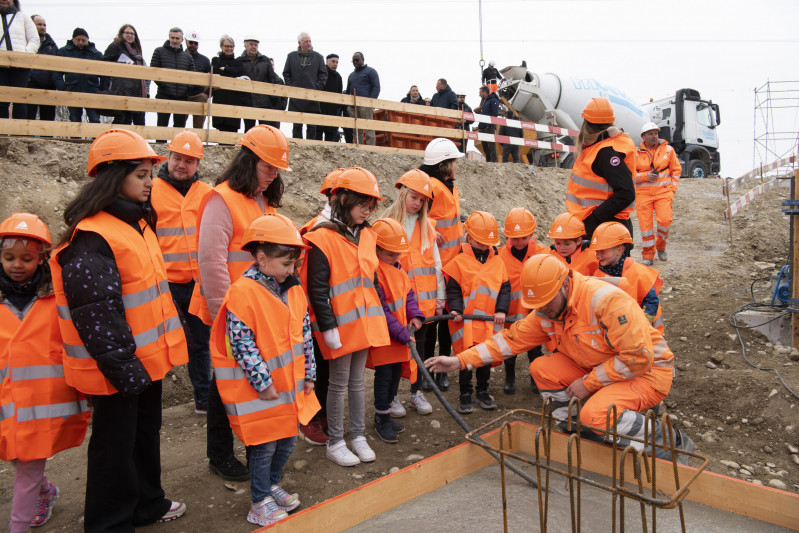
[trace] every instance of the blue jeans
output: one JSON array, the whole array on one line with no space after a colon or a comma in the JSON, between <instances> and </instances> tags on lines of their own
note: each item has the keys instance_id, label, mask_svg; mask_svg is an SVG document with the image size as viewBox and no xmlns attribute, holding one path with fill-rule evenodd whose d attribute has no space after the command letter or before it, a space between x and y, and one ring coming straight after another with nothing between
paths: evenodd
<instances>
[{"instance_id":1,"label":"blue jeans","mask_svg":"<svg viewBox=\"0 0 799 533\"><path fill-rule=\"evenodd\" d=\"M271 486L279 483L284 468L296 445L297 435L257 445L247 446L248 466L250 477L251 500L253 504L261 502L271 495Z\"/></svg>"},{"instance_id":2,"label":"blue jeans","mask_svg":"<svg viewBox=\"0 0 799 533\"><path fill-rule=\"evenodd\" d=\"M79 107L68 107L70 122L82 122L83 108ZM89 123L100 123L100 117L95 109L85 108L85 109Z\"/></svg>"},{"instance_id":3,"label":"blue jeans","mask_svg":"<svg viewBox=\"0 0 799 533\"><path fill-rule=\"evenodd\" d=\"M210 353L209 349L210 327L206 325L196 316L191 314L188 310L194 286L194 281L187 283L169 283L170 289L174 303L178 307L185 318L188 325L187 337L190 336L189 344L190 348L189 352L188 371L193 388L195 404L203 407L208 405L208 395L210 380Z\"/></svg>"}]
</instances>

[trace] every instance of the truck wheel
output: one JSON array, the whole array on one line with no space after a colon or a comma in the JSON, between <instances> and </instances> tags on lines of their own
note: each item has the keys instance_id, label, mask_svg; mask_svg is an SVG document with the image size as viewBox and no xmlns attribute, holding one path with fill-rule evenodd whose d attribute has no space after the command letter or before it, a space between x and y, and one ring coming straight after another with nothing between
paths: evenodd
<instances>
[{"instance_id":1,"label":"truck wheel","mask_svg":"<svg viewBox=\"0 0 799 533\"><path fill-rule=\"evenodd\" d=\"M704 161L698 160L691 160L689 163L687 173L687 177L692 178L697 178L701 179L706 178L708 174L708 170L707 166Z\"/></svg>"},{"instance_id":2,"label":"truck wheel","mask_svg":"<svg viewBox=\"0 0 799 533\"><path fill-rule=\"evenodd\" d=\"M573 153L570 153L564 160L562 164L561 163L561 168L566 169L572 169L575 160L574 155Z\"/></svg>"}]
</instances>

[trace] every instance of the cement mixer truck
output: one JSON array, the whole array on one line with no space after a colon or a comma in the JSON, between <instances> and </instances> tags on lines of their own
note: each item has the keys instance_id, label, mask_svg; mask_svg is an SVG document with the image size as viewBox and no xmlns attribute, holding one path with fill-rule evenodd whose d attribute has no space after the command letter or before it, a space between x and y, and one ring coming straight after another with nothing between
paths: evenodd
<instances>
[{"instance_id":1,"label":"cement mixer truck","mask_svg":"<svg viewBox=\"0 0 799 533\"><path fill-rule=\"evenodd\" d=\"M640 105L619 88L605 84L593 78L568 77L563 79L552 73L541 75L531 72L523 61L522 66L508 67L500 71L504 77L498 91L500 98L522 120L546 125L578 130L583 122L580 111L593 96L604 96L610 100L616 113L616 125L623 129L637 145L641 143L640 130L644 123L652 121L661 127L660 137L668 141L676 150L682 166L682 176L701 178L720 172L719 142L716 128L720 122L719 106L707 100L702 100L698 91L691 89L679 89L673 96ZM571 168L574 161L574 153L537 150L532 153L532 163L538 166L557 166ZM539 133L538 139L574 145L573 137Z\"/></svg>"}]
</instances>

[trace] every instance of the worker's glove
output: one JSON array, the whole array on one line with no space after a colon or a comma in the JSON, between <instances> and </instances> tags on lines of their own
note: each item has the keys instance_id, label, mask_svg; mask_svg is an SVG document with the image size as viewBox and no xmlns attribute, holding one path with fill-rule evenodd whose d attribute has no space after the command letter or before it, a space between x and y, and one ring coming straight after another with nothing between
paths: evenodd
<instances>
[{"instance_id":1,"label":"worker's glove","mask_svg":"<svg viewBox=\"0 0 799 533\"><path fill-rule=\"evenodd\" d=\"M655 320L656 316L648 313L645 313L645 315L650 324L653 324L654 320Z\"/></svg>"},{"instance_id":2,"label":"worker's glove","mask_svg":"<svg viewBox=\"0 0 799 533\"><path fill-rule=\"evenodd\" d=\"M326 344L331 350L335 350L342 347L342 344L340 340L338 328L334 328L323 332L323 338Z\"/></svg>"}]
</instances>

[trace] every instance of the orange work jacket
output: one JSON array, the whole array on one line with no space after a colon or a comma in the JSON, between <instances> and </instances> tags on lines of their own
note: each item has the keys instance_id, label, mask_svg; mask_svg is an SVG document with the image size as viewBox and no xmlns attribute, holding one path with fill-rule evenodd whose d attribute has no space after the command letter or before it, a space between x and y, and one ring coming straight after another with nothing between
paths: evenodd
<instances>
[{"instance_id":1,"label":"orange work jacket","mask_svg":"<svg viewBox=\"0 0 799 533\"><path fill-rule=\"evenodd\" d=\"M511 254L511 247L507 244L499 248L498 255L503 262L507 271L511 287L511 300L508 315L507 313L505 328L510 327L510 322L514 322L520 320L531 311L525 308L521 304L521 282L520 277L523 264L531 257L536 254L544 253L548 253L549 249L543 246L538 245L534 237L528 245L526 254L522 262Z\"/></svg>"},{"instance_id":2,"label":"orange work jacket","mask_svg":"<svg viewBox=\"0 0 799 533\"><path fill-rule=\"evenodd\" d=\"M170 292L163 260L156 236L143 219L139 221L142 235L124 221L102 211L79 222L75 231L85 231L97 233L108 243L114 255L121 280L122 298L126 319L136 344L135 355L142 363L153 381L162 379L173 366L185 364L188 360L186 338ZM87 394L109 395L118 392L98 369L95 359L89 354L72 322L62 283L61 268L57 260L59 254L71 244L67 243L55 251L50 261L60 327L66 354L64 364L66 383Z\"/></svg>"},{"instance_id":3,"label":"orange work jacket","mask_svg":"<svg viewBox=\"0 0 799 533\"><path fill-rule=\"evenodd\" d=\"M591 275L598 269L599 263L596 257L595 251L591 250L587 247L583 250L581 245L569 258L569 262L554 249L550 248L546 251L560 260L571 269L583 275Z\"/></svg>"},{"instance_id":4,"label":"orange work jacket","mask_svg":"<svg viewBox=\"0 0 799 533\"><path fill-rule=\"evenodd\" d=\"M489 339L481 346L470 349L458 355L462 368L468 369L486 364L498 363L512 356L551 341L559 352L570 358L587 372L583 383L591 393L610 384L641 378L662 394L667 394L672 384L674 357L661 332L651 326L636 301L619 288L594 278L589 278L572 271L567 307L561 320L551 320L538 311Z\"/></svg>"},{"instance_id":5,"label":"orange work jacket","mask_svg":"<svg viewBox=\"0 0 799 533\"><path fill-rule=\"evenodd\" d=\"M155 232L161 249L169 281L175 283L188 283L199 278L199 271L197 263L197 243L196 230L199 208L202 199L213 187L199 180L194 182L185 197L164 179L156 177L153 181L151 197L152 204L157 214L157 223Z\"/></svg>"},{"instance_id":6,"label":"orange work jacket","mask_svg":"<svg viewBox=\"0 0 799 533\"><path fill-rule=\"evenodd\" d=\"M28 461L48 458L60 451L81 445L91 416L84 394L66 384L62 361L64 352L58 323L55 296L46 296L35 300L22 317L6 305L0 302L0 459L7 461L15 460Z\"/></svg>"},{"instance_id":7,"label":"orange work jacket","mask_svg":"<svg viewBox=\"0 0 799 533\"><path fill-rule=\"evenodd\" d=\"M299 414L305 400L305 358L303 340L303 321L308 305L303 289L298 284L287 290L285 302L255 280L240 277L229 288L212 328L211 337L211 358L219 391L232 428L237 437L248 446L260 444L297 435ZM254 332L257 347L271 376L278 398L270 401L261 400L230 351L230 341L226 333L226 319L228 309Z\"/></svg>"},{"instance_id":8,"label":"orange work jacket","mask_svg":"<svg viewBox=\"0 0 799 533\"><path fill-rule=\"evenodd\" d=\"M252 221L265 214L274 213L275 209L267 205L262 211L255 199L246 196L231 189L227 181L218 185L206 194L201 201L197 221L197 235L199 236L203 213L208 201L213 193L219 194L224 201L231 216L233 227L233 233L228 244L227 265L231 283L237 280L253 262L253 256L248 252L243 250L243 240L244 234ZM189 308L189 312L200 318L205 324L210 326L214 322L203 293L201 277L198 277L192 296Z\"/></svg>"},{"instance_id":9,"label":"orange work jacket","mask_svg":"<svg viewBox=\"0 0 799 533\"><path fill-rule=\"evenodd\" d=\"M433 251L433 244L436 238L435 226L436 220L428 219L430 224L427 235L429 247L425 252L421 254L421 231L419 219L417 218L410 244L410 250L400 255L399 260L400 264L410 279L420 311L427 317L435 316L435 312L437 288L437 275Z\"/></svg>"},{"instance_id":10,"label":"orange work jacket","mask_svg":"<svg viewBox=\"0 0 799 533\"><path fill-rule=\"evenodd\" d=\"M592 169L592 165L599 150L609 146L618 152L625 154L624 162L634 176L636 172L636 147L630 138L625 134L605 139L583 149L573 166L567 186L566 203L568 212L584 221L597 207L613 196L613 191L604 178L594 173ZM619 219L628 219L634 207L634 202L614 216Z\"/></svg>"},{"instance_id":11,"label":"orange work jacket","mask_svg":"<svg viewBox=\"0 0 799 533\"><path fill-rule=\"evenodd\" d=\"M636 163L636 170L634 177L637 195L655 196L664 191L676 192L679 182L682 169L674 149L667 141L660 139L654 149L648 149L643 141L637 150ZM653 182L648 181L647 176L650 170L656 170L660 176Z\"/></svg>"},{"instance_id":12,"label":"orange work jacket","mask_svg":"<svg viewBox=\"0 0 799 533\"><path fill-rule=\"evenodd\" d=\"M638 302L639 306L643 306L643 299L653 288L658 296L663 283L657 270L642 264L635 262L631 257L627 257L623 265L622 274L621 278L608 276L606 273L598 269L592 274L597 278L617 286L626 292ZM664 332L664 324L662 318L662 307L659 303L656 314L652 325L662 333Z\"/></svg>"},{"instance_id":13,"label":"orange work jacket","mask_svg":"<svg viewBox=\"0 0 799 533\"><path fill-rule=\"evenodd\" d=\"M461 239L463 235L463 229L460 220L460 207L458 187L454 183L452 193L439 179L431 178L433 197L428 216L436 221L436 230L442 235L444 242L438 247L442 265L445 265L460 253Z\"/></svg>"},{"instance_id":14,"label":"orange work jacket","mask_svg":"<svg viewBox=\"0 0 799 533\"><path fill-rule=\"evenodd\" d=\"M335 316L342 346L334 351L329 349L316 322L313 306L309 306L310 319L314 335L325 359L332 359L374 346L384 346L390 343L387 325L383 308L374 285L374 277L378 262L376 254L376 233L371 228L365 227L360 230L359 245L355 244L336 231L326 227L319 227L306 233L303 238L317 247L327 257L330 267L329 287L330 305ZM303 287L307 290L307 262L300 270Z\"/></svg>"},{"instance_id":15,"label":"orange work jacket","mask_svg":"<svg viewBox=\"0 0 799 533\"><path fill-rule=\"evenodd\" d=\"M510 280L503 262L491 246L488 259L482 264L475 258L471 245L463 244L461 253L442 269L446 279L455 279L460 285L464 301L464 315L480 315L493 317L499 292L503 283ZM456 353L482 342L494 333L503 329L502 325L495 324L491 321L464 319L460 322L448 321L453 347Z\"/></svg>"}]
</instances>

